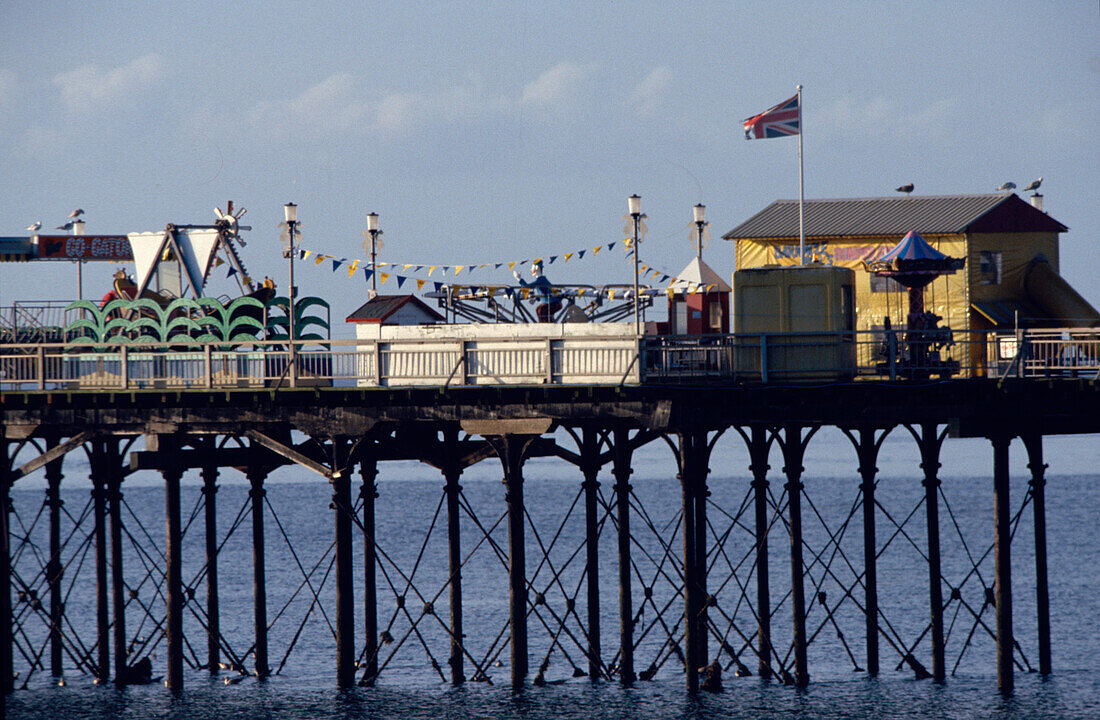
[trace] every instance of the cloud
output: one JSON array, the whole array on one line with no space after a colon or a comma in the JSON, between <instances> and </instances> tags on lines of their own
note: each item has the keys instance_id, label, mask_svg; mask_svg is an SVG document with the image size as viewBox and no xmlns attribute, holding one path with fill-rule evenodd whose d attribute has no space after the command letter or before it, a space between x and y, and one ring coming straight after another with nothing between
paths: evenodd
<instances>
[{"instance_id":1,"label":"cloud","mask_svg":"<svg viewBox=\"0 0 1100 720\"><path fill-rule=\"evenodd\" d=\"M640 115L655 115L659 108L673 77L672 71L666 66L659 66L653 70L635 86L630 96L630 101Z\"/></svg>"},{"instance_id":2,"label":"cloud","mask_svg":"<svg viewBox=\"0 0 1100 720\"><path fill-rule=\"evenodd\" d=\"M244 115L253 132L276 136L291 134L320 138L342 133L373 133L389 136L405 135L427 128L489 121L523 107L554 110L559 114L569 114L577 108L590 88L595 66L563 62L544 72L515 95L492 92L480 75L471 72L456 84L431 92L386 92L370 99L363 90L361 79L347 73L336 73L309 87L288 101L265 101L257 103Z\"/></svg>"},{"instance_id":3,"label":"cloud","mask_svg":"<svg viewBox=\"0 0 1100 720\"><path fill-rule=\"evenodd\" d=\"M99 110L148 88L164 77L163 60L159 54L150 53L121 66L106 70L94 65L85 65L53 77L53 84L60 89L62 104L71 111L84 112Z\"/></svg>"},{"instance_id":4,"label":"cloud","mask_svg":"<svg viewBox=\"0 0 1100 720\"><path fill-rule=\"evenodd\" d=\"M566 61L559 64L542 73L537 79L524 86L520 100L521 105L545 107L555 106L563 108L577 104L589 88L590 80L596 69L596 65L581 65Z\"/></svg>"},{"instance_id":5,"label":"cloud","mask_svg":"<svg viewBox=\"0 0 1100 720\"><path fill-rule=\"evenodd\" d=\"M822 126L834 132L850 135L886 136L905 141L917 140L948 131L953 110L958 103L949 99L941 99L910 107L902 107L893 99L882 95L861 100L843 99L828 105L821 111L820 120Z\"/></svg>"}]
</instances>

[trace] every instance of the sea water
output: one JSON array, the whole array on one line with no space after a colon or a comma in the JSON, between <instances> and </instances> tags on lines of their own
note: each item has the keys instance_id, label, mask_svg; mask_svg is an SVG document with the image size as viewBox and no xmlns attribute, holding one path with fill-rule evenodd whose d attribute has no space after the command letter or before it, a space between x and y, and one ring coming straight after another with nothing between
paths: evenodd
<instances>
[{"instance_id":1,"label":"sea water","mask_svg":"<svg viewBox=\"0 0 1100 720\"><path fill-rule=\"evenodd\" d=\"M948 681L939 686L898 665L904 647L930 667L926 538L921 469L912 438L900 428L885 440L878 464L878 586L883 628L880 676L866 677L862 610L862 518L854 452L842 433L823 429L807 450L803 510L811 685L804 691L756 677L757 661L747 646L756 628L751 502L747 455L733 430L716 442L709 479L708 590L718 598L709 620L729 651L712 638L710 653L728 663L732 652L754 675L724 675L724 692L689 696L674 645L682 643L677 558L682 551L675 460L661 440L639 449L634 458L632 518L637 672L659 665L653 678L630 687L574 676L574 668L585 669L584 521L579 471L559 459L535 458L525 464L527 578L545 600L529 614L531 680L544 664L547 683L514 694L509 686L507 539L500 465L492 458L463 473L463 609L468 679L480 664L490 681L449 685L447 550L442 475L428 466L404 461L380 465L377 506L379 627L392 641L382 645L376 686L339 692L335 687L333 516L329 483L305 470L285 467L268 478L265 523L270 663L276 674L262 681L227 670L213 677L203 668L187 666L184 692L174 697L162 686L97 686L67 658L64 687L49 675L45 623L17 601L22 628L16 658L19 688L4 704L9 718L374 718L951 717L1100 717L1099 642L1100 592L1100 437L1047 437L1045 451L1053 676L1038 676L1034 548L1026 455L1018 442L1011 447L1011 506L1016 522L1012 550L1014 631L1020 647L1014 693L997 691L993 609L983 602L992 583L992 451L987 441L950 439L944 444L940 517L945 602L959 588L946 613ZM163 598L164 493L158 475L138 472L124 482L124 579L137 596L127 606L127 635L150 655L156 675L164 673ZM218 494L221 631L231 652L246 657L252 643L252 555L247 483L239 472L225 469ZM90 649L95 639L94 549L88 516L73 533L74 520L88 510L87 462L75 452L67 458L63 488L68 634ZM203 518L199 474L190 472L183 482L183 578L195 594L185 608L186 657L197 665L206 658ZM19 578L35 588L48 545L41 471L13 488L13 532ZM618 654L618 584L615 528L603 505L600 539L601 636L604 661L613 666ZM790 668L789 540L781 519L776 519L769 539L773 642ZM362 537L355 528L356 632L362 633ZM774 503L784 504L782 458L774 449L769 476ZM601 497L611 503L613 478L601 472ZM29 674L25 654L40 657L46 667Z\"/></svg>"}]
</instances>

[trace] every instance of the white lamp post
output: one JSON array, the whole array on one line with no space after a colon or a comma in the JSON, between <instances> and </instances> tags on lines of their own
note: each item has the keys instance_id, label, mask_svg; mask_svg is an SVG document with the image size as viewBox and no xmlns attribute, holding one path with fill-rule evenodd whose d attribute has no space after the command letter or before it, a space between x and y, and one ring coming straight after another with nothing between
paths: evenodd
<instances>
[{"instance_id":1,"label":"white lamp post","mask_svg":"<svg viewBox=\"0 0 1100 720\"><path fill-rule=\"evenodd\" d=\"M289 260L288 313L288 326L289 374L291 388L296 386L297 375L296 371L295 325L294 270L295 238L297 219L297 205L291 201L284 205L284 212L288 233L288 245L287 256Z\"/></svg>"},{"instance_id":2,"label":"white lamp post","mask_svg":"<svg viewBox=\"0 0 1100 720\"><path fill-rule=\"evenodd\" d=\"M77 238L85 235L85 221L79 218L73 221L72 228L72 235ZM77 258L78 272L78 299L83 299L82 284L82 274L83 258Z\"/></svg>"},{"instance_id":3,"label":"white lamp post","mask_svg":"<svg viewBox=\"0 0 1100 720\"><path fill-rule=\"evenodd\" d=\"M635 194L628 197L628 212L633 220L634 227L633 242L634 284L634 313L636 334L641 335L640 312L639 283L639 226L642 215L640 208L640 196Z\"/></svg>"},{"instance_id":4,"label":"white lamp post","mask_svg":"<svg viewBox=\"0 0 1100 720\"><path fill-rule=\"evenodd\" d=\"M367 229L370 236L371 272L371 298L377 296L376 283L376 278L377 274L376 265L376 258L377 238L380 233L379 226L379 214L372 212L367 215Z\"/></svg>"},{"instance_id":5,"label":"white lamp post","mask_svg":"<svg viewBox=\"0 0 1100 720\"><path fill-rule=\"evenodd\" d=\"M703 246L703 234L706 223L705 218L705 205L700 203L693 206L693 220L697 228L697 256L701 261Z\"/></svg>"}]
</instances>

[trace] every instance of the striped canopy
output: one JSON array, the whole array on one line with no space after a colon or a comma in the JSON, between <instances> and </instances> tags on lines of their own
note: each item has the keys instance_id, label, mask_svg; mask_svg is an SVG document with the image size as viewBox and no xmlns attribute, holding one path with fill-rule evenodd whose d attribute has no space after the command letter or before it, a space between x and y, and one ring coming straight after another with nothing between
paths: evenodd
<instances>
[{"instance_id":1,"label":"striped canopy","mask_svg":"<svg viewBox=\"0 0 1100 720\"><path fill-rule=\"evenodd\" d=\"M950 274L963 267L965 259L948 257L934 248L915 231L909 231L897 245L877 260L863 263L867 270L878 276L891 277L906 287L915 288L925 286L939 275Z\"/></svg>"}]
</instances>

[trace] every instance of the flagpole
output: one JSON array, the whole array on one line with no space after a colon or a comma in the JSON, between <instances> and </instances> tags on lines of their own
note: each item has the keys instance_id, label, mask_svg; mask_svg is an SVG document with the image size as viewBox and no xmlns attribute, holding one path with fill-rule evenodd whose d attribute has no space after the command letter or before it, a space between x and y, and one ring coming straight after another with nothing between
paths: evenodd
<instances>
[{"instance_id":1,"label":"flagpole","mask_svg":"<svg viewBox=\"0 0 1100 720\"><path fill-rule=\"evenodd\" d=\"M801 97L802 89L802 84L796 85L799 117L798 146L799 176L799 226L800 248L800 265L805 265L805 241L804 220L803 159L803 144L802 137L804 130L802 120L802 101Z\"/></svg>"}]
</instances>

